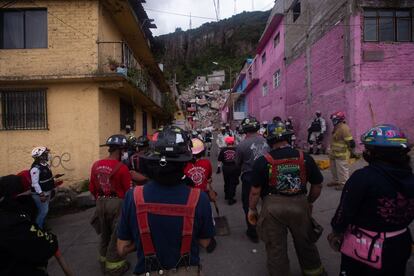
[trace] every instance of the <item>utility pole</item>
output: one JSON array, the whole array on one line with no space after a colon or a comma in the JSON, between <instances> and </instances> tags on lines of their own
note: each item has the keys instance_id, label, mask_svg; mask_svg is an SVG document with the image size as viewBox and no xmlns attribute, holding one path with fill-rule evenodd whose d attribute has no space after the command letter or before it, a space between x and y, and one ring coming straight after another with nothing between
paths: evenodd
<instances>
[{"instance_id":1,"label":"utility pole","mask_svg":"<svg viewBox=\"0 0 414 276\"><path fill-rule=\"evenodd\" d=\"M219 21L220 19L220 0L217 0L217 17Z\"/></svg>"},{"instance_id":2,"label":"utility pole","mask_svg":"<svg viewBox=\"0 0 414 276\"><path fill-rule=\"evenodd\" d=\"M237 0L234 0L234 15L237 14Z\"/></svg>"},{"instance_id":3,"label":"utility pole","mask_svg":"<svg viewBox=\"0 0 414 276\"><path fill-rule=\"evenodd\" d=\"M192 18L191 13L190 11L190 16L189 27L190 31L192 28Z\"/></svg>"}]
</instances>

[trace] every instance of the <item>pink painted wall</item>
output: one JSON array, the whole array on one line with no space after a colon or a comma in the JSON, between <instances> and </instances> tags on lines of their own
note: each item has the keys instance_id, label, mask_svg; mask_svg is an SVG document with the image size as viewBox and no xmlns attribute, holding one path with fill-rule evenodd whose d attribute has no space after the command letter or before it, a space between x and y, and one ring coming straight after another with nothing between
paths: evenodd
<instances>
[{"instance_id":1,"label":"pink painted wall","mask_svg":"<svg viewBox=\"0 0 414 276\"><path fill-rule=\"evenodd\" d=\"M363 21L361 14L356 14L350 19L351 31L350 37L351 59L351 82L345 84L344 43L344 29L343 22L332 28L310 47L310 57L304 53L286 67L283 58L284 36L275 50L271 38L265 48L267 57L266 63L261 65L261 52L256 57L256 74L261 80L248 94L249 113L255 116L261 121L270 119L276 115L284 117L293 116L295 128L300 146L306 144L308 123L312 120L315 110L321 110L328 126L328 134L333 128L328 116L335 111L345 111L348 122L353 132L354 137L358 143L360 135L375 124L384 123L391 123L401 127L405 131L412 143L414 142L414 43L384 43L364 42L362 29ZM384 61L363 61L364 51L384 51ZM272 86L272 75L277 68L281 68L282 76L282 85L275 91ZM268 96L262 97L262 85L266 80L270 86ZM310 64L311 78L310 91L307 85L307 63ZM283 24L276 29L273 36L279 31L284 34Z\"/></svg>"},{"instance_id":2,"label":"pink painted wall","mask_svg":"<svg viewBox=\"0 0 414 276\"><path fill-rule=\"evenodd\" d=\"M286 90L284 58L284 25L280 24L273 32L263 50L256 55L253 67L255 70L254 75L261 80L259 82L247 95L248 107L248 111L250 115L255 116L258 120L263 121L265 120L270 121L275 116L285 116L286 96ZM273 88L273 74L279 69L281 73L281 83L279 87ZM262 90L264 82L267 82L268 90L268 94L263 97ZM279 33L280 37L280 43L274 48L274 37ZM262 57L263 53L266 53L266 61L262 64Z\"/></svg>"}]
</instances>

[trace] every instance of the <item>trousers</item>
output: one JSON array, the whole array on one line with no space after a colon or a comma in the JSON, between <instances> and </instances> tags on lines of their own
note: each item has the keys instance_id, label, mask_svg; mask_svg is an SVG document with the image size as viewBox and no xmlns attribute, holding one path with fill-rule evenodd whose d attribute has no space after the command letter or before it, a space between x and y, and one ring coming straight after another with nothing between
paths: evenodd
<instances>
[{"instance_id":1,"label":"trousers","mask_svg":"<svg viewBox=\"0 0 414 276\"><path fill-rule=\"evenodd\" d=\"M335 159L331 158L330 161L330 167L333 178L333 181L340 184L341 185L345 185L345 184L349 177L349 164L347 159L341 160L343 159Z\"/></svg>"},{"instance_id":2,"label":"trousers","mask_svg":"<svg viewBox=\"0 0 414 276\"><path fill-rule=\"evenodd\" d=\"M225 198L226 200L231 199L233 199L235 195L237 186L239 183L239 170L237 166L233 165L223 165L223 170L224 186Z\"/></svg>"},{"instance_id":3,"label":"trousers","mask_svg":"<svg viewBox=\"0 0 414 276\"><path fill-rule=\"evenodd\" d=\"M252 181L252 172L244 172L241 177L242 185L242 204L243 210L245 214L245 218L247 227L247 230L250 232L256 233L256 227L250 224L247 219L247 216L249 208L249 197L251 188L253 184Z\"/></svg>"},{"instance_id":4,"label":"trousers","mask_svg":"<svg viewBox=\"0 0 414 276\"><path fill-rule=\"evenodd\" d=\"M264 198L263 206L258 220L257 231L260 238L265 244L267 256L267 265L268 271L270 276L283 275L290 275L289 261L287 251L287 235L289 230L292 235L295 249L302 271L303 275L313 276L314 275L323 275L324 269L321 262L319 253L315 243L310 242L313 229L311 219L309 204L305 195L290 196L276 195L269 195Z\"/></svg>"},{"instance_id":5,"label":"trousers","mask_svg":"<svg viewBox=\"0 0 414 276\"><path fill-rule=\"evenodd\" d=\"M100 238L99 251L102 260L106 260L106 269L116 269L120 266L124 265L124 259L118 255L117 248L117 224L119 217L122 205L123 200L119 198L111 198L101 197L97 199L96 206L96 213L99 221L101 234Z\"/></svg>"},{"instance_id":6,"label":"trousers","mask_svg":"<svg viewBox=\"0 0 414 276\"><path fill-rule=\"evenodd\" d=\"M37 216L36 219L36 224L41 228L45 227L44 226L44 223L48 213L49 209L49 205L51 193L50 191L48 192L44 192L45 196L47 196L47 198L45 202L41 202L40 197L37 193L32 193L32 197L35 203L38 210Z\"/></svg>"}]
</instances>

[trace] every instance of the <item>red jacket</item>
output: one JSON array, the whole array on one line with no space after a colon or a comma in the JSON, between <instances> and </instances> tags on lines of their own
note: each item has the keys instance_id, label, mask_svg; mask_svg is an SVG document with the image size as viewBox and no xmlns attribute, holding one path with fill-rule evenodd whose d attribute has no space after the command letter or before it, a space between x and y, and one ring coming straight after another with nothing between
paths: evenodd
<instances>
[{"instance_id":1,"label":"red jacket","mask_svg":"<svg viewBox=\"0 0 414 276\"><path fill-rule=\"evenodd\" d=\"M120 162L120 161L108 159L104 159L95 162L92 167L91 172L90 180L89 189L92 195L96 198L99 196L117 196L120 198L124 198L126 192L130 189L131 185L131 176L128 167ZM117 169L115 173L112 172Z\"/></svg>"},{"instance_id":2,"label":"red jacket","mask_svg":"<svg viewBox=\"0 0 414 276\"><path fill-rule=\"evenodd\" d=\"M208 183L208 180L211 179L212 175L212 166L210 161L206 159L200 159L193 162L188 162L184 169L184 173L187 177L191 178L195 185L195 188L199 188L203 191L208 191L207 187Z\"/></svg>"}]
</instances>

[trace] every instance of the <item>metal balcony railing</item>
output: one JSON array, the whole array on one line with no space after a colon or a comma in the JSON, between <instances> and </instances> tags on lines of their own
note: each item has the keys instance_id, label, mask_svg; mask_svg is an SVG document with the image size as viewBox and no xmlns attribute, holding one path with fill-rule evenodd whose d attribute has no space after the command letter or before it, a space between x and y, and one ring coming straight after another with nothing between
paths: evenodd
<instances>
[{"instance_id":1,"label":"metal balcony railing","mask_svg":"<svg viewBox=\"0 0 414 276\"><path fill-rule=\"evenodd\" d=\"M143 93L152 99L155 103L161 107L162 103L162 96L156 85L154 83L150 78L145 69L142 67L134 56L133 52L125 42L114 42L100 41L98 44L98 72L105 74L115 73L123 75L137 87Z\"/></svg>"}]
</instances>

